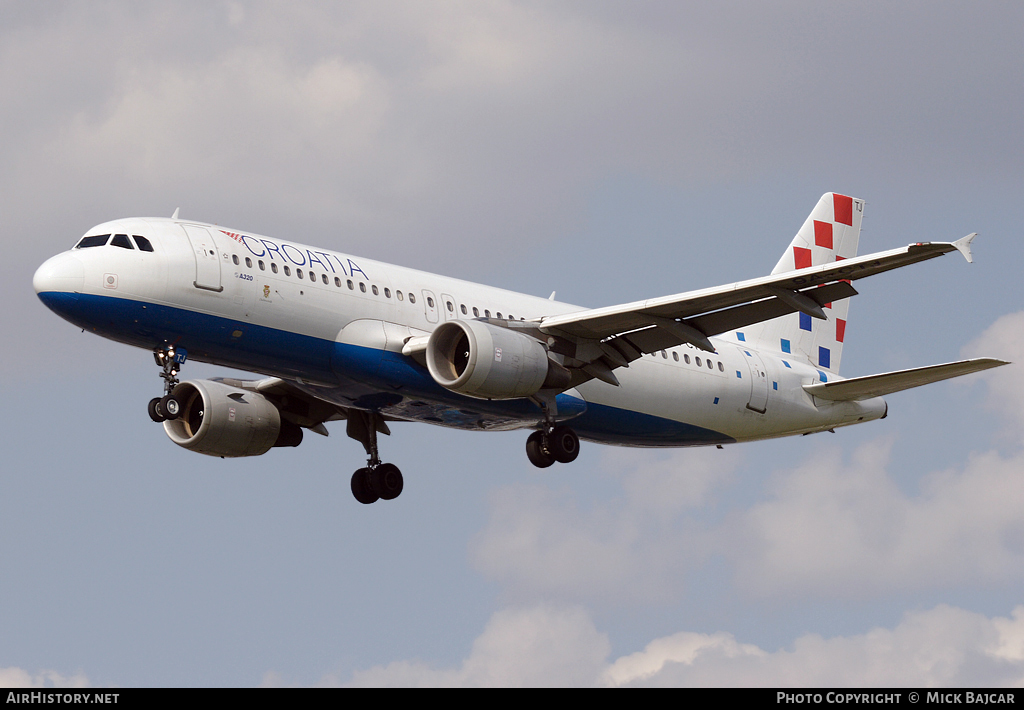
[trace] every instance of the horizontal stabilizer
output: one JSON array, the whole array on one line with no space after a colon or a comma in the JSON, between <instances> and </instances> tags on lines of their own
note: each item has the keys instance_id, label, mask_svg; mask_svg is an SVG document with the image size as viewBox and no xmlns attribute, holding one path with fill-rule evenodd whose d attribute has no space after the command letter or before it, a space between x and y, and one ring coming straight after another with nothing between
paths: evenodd
<instances>
[{"instance_id":1,"label":"horizontal stabilizer","mask_svg":"<svg viewBox=\"0 0 1024 710\"><path fill-rule=\"evenodd\" d=\"M904 390L1008 364L1008 362L991 358L978 358L949 363L898 371L804 386L805 390L817 398L836 401L862 400Z\"/></svg>"}]
</instances>

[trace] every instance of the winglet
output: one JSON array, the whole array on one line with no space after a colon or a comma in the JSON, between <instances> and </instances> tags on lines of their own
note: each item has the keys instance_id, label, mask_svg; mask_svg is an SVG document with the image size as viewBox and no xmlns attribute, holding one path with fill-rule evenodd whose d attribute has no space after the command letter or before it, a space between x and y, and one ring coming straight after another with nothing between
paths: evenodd
<instances>
[{"instance_id":1,"label":"winglet","mask_svg":"<svg viewBox=\"0 0 1024 710\"><path fill-rule=\"evenodd\" d=\"M180 208L176 207L171 217L171 220L177 220L179 217L179 212Z\"/></svg>"},{"instance_id":2,"label":"winglet","mask_svg":"<svg viewBox=\"0 0 1024 710\"><path fill-rule=\"evenodd\" d=\"M977 233L972 233L952 243L955 248L963 254L965 258L969 263L973 263L973 260L970 245L973 240L977 235Z\"/></svg>"}]
</instances>

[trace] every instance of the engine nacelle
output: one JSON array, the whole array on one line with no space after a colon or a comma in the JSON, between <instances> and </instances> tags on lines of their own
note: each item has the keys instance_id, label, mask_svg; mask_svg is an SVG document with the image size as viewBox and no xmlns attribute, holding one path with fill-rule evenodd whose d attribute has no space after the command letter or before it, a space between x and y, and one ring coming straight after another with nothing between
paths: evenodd
<instances>
[{"instance_id":1,"label":"engine nacelle","mask_svg":"<svg viewBox=\"0 0 1024 710\"><path fill-rule=\"evenodd\" d=\"M453 320L443 324L433 331L427 344L426 357L429 372L437 383L460 394L483 399L512 399L532 396L543 388L565 389L569 385L570 373L565 368L549 359L545 347L535 339L517 332L480 321Z\"/></svg>"},{"instance_id":2,"label":"engine nacelle","mask_svg":"<svg viewBox=\"0 0 1024 710\"><path fill-rule=\"evenodd\" d=\"M223 383L209 380L198 380L179 383L171 392L181 405L179 418L163 422L165 431L172 441L182 447L204 454L222 457L239 457L262 455L275 445L297 446L302 437L301 428L289 422L283 422L277 407L261 394L229 386Z\"/></svg>"}]
</instances>

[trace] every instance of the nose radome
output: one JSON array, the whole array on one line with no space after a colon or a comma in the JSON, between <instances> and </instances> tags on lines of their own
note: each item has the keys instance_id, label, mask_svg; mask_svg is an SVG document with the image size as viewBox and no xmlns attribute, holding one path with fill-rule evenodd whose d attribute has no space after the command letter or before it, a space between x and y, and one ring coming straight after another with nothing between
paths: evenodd
<instances>
[{"instance_id":1,"label":"nose radome","mask_svg":"<svg viewBox=\"0 0 1024 710\"><path fill-rule=\"evenodd\" d=\"M47 260L36 271L33 278L33 285L37 294L52 292L81 292L84 284L84 265L75 255L68 253L62 253Z\"/></svg>"}]
</instances>

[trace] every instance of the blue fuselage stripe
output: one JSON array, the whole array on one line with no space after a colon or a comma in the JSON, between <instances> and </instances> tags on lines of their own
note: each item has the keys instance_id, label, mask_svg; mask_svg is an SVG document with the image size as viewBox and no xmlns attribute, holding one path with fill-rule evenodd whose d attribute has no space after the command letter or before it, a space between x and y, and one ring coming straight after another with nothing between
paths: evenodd
<instances>
[{"instance_id":1,"label":"blue fuselage stripe","mask_svg":"<svg viewBox=\"0 0 1024 710\"><path fill-rule=\"evenodd\" d=\"M59 292L43 292L38 295L47 307L73 324L113 340L150 350L170 343L186 349L190 359L316 384L310 392L341 406L380 410L397 417L468 429L530 427L544 418L532 400L483 400L462 396L438 385L424 368L398 353L337 342L206 313L126 298ZM557 399L561 416L573 416L572 425L581 438L611 444L647 446L730 443L735 439L718 432L671 419L584 401L564 394Z\"/></svg>"}]
</instances>

